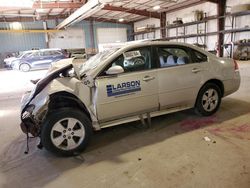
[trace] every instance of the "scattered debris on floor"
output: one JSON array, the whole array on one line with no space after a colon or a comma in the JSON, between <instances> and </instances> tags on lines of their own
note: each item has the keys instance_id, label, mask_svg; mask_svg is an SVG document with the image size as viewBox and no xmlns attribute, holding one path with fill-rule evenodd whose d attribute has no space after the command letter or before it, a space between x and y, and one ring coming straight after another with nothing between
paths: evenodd
<instances>
[{"instance_id":1,"label":"scattered debris on floor","mask_svg":"<svg viewBox=\"0 0 250 188\"><path fill-rule=\"evenodd\" d=\"M211 142L211 139L209 137L205 136L204 139L206 142Z\"/></svg>"}]
</instances>

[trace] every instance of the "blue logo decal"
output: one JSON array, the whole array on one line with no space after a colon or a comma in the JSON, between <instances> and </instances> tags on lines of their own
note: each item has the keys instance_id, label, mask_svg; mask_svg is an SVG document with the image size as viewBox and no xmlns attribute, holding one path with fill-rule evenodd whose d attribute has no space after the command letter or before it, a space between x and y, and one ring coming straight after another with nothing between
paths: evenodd
<instances>
[{"instance_id":1,"label":"blue logo decal","mask_svg":"<svg viewBox=\"0 0 250 188\"><path fill-rule=\"evenodd\" d=\"M133 81L120 83L116 85L106 85L106 88L108 97L121 95L130 93L134 92L141 91L140 80L136 80L138 81Z\"/></svg>"}]
</instances>

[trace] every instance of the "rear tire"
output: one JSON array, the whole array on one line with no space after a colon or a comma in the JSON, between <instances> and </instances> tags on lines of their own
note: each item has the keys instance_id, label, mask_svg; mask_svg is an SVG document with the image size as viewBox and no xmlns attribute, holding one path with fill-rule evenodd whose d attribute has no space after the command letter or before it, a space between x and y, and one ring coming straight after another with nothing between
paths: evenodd
<instances>
[{"instance_id":1,"label":"rear tire","mask_svg":"<svg viewBox=\"0 0 250 188\"><path fill-rule=\"evenodd\" d=\"M19 70L23 72L27 72L30 71L31 68L29 64L25 63L24 63L19 66Z\"/></svg>"},{"instance_id":2,"label":"rear tire","mask_svg":"<svg viewBox=\"0 0 250 188\"><path fill-rule=\"evenodd\" d=\"M215 113L218 109L220 105L221 101L222 93L221 95L221 90L216 84L212 83L207 83L200 89L196 102L195 108L195 112L199 115L205 116L209 116Z\"/></svg>"},{"instance_id":3,"label":"rear tire","mask_svg":"<svg viewBox=\"0 0 250 188\"><path fill-rule=\"evenodd\" d=\"M77 109L71 108L61 108L48 114L42 126L41 135L41 140L44 147L49 151L57 155L66 156L74 156L79 154L85 149L89 142L92 135L92 130L91 123L88 117L84 113Z\"/></svg>"}]
</instances>

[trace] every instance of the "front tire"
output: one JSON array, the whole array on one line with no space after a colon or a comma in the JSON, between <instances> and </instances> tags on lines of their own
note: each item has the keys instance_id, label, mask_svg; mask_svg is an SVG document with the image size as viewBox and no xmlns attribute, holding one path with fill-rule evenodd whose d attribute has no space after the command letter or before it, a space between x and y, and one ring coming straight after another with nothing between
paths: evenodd
<instances>
[{"instance_id":1,"label":"front tire","mask_svg":"<svg viewBox=\"0 0 250 188\"><path fill-rule=\"evenodd\" d=\"M195 108L195 112L199 115L205 116L209 116L215 113L218 109L221 103L221 96L222 98L221 90L216 84L210 83L208 83L204 85L199 92L196 102Z\"/></svg>"},{"instance_id":2,"label":"front tire","mask_svg":"<svg viewBox=\"0 0 250 188\"><path fill-rule=\"evenodd\" d=\"M88 117L84 113L77 109L69 108L62 108L48 114L42 127L41 134L41 140L44 147L49 151L55 154L63 156L73 156L77 155L83 151L86 147L90 140L92 133L91 123Z\"/></svg>"},{"instance_id":3,"label":"front tire","mask_svg":"<svg viewBox=\"0 0 250 188\"><path fill-rule=\"evenodd\" d=\"M27 72L30 71L31 68L29 64L25 63L24 63L19 66L19 70L23 72Z\"/></svg>"}]
</instances>

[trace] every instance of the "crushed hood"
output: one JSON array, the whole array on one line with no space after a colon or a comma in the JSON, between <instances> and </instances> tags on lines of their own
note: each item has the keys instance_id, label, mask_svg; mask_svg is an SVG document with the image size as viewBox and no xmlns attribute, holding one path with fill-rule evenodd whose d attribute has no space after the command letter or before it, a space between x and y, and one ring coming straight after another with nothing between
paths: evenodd
<instances>
[{"instance_id":1,"label":"crushed hood","mask_svg":"<svg viewBox=\"0 0 250 188\"><path fill-rule=\"evenodd\" d=\"M78 66L73 63L74 59L75 58L66 58L68 59L63 59L58 61L51 64L51 66L48 71L47 74L48 75L52 72L56 71L57 70L62 69L69 66L69 65L73 65L71 66L73 67L75 72L78 79L80 79L80 73L79 66Z\"/></svg>"},{"instance_id":2,"label":"crushed hood","mask_svg":"<svg viewBox=\"0 0 250 188\"><path fill-rule=\"evenodd\" d=\"M37 82L35 87L32 92L31 92L29 97L25 103L23 104L22 113L33 99L48 85L51 81L58 77L65 72L71 69L72 69L73 65L71 64L67 64L69 65L65 65L60 68L55 69L48 73L45 77L41 79Z\"/></svg>"}]
</instances>

